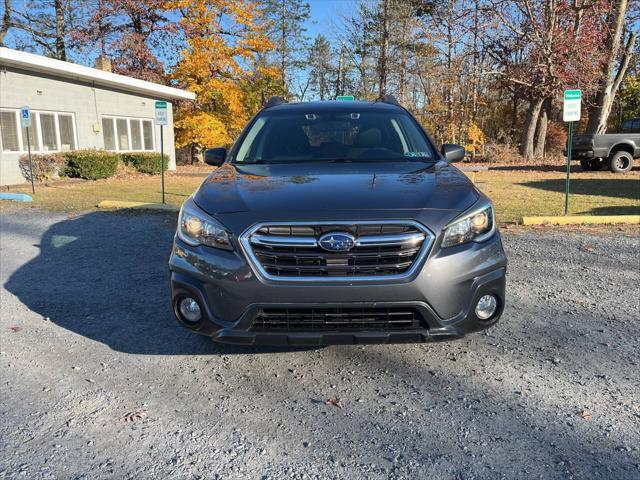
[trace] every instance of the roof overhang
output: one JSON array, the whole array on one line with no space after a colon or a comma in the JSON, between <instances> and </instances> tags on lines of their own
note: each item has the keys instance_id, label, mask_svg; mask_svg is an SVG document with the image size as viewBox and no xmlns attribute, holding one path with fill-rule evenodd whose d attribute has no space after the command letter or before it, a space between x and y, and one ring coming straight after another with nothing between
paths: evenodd
<instances>
[{"instance_id":1,"label":"roof overhang","mask_svg":"<svg viewBox=\"0 0 640 480\"><path fill-rule=\"evenodd\" d=\"M0 64L74 80L86 82L99 86L109 87L142 94L164 99L175 100L194 100L196 95L192 92L108 72L72 63L15 50L0 46Z\"/></svg>"}]
</instances>

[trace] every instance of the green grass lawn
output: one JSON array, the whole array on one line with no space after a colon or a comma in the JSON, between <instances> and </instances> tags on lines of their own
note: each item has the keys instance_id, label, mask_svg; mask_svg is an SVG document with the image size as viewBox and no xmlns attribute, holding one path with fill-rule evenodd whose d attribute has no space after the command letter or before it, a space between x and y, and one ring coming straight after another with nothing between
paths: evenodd
<instances>
[{"instance_id":1,"label":"green grass lawn","mask_svg":"<svg viewBox=\"0 0 640 480\"><path fill-rule=\"evenodd\" d=\"M99 202L103 200L114 200L137 201L155 203L161 203L161 181L160 176L142 176L116 178L94 181L85 181L53 183L49 186L36 185L36 193L33 197L33 202L21 204L14 203L19 208L39 207L55 211L80 211L96 209ZM165 178L165 196L166 202L179 206L199 185L205 176L183 176L168 174ZM10 192L19 192L31 194L31 187L28 185L23 187L11 188Z\"/></svg>"},{"instance_id":2,"label":"green grass lawn","mask_svg":"<svg viewBox=\"0 0 640 480\"><path fill-rule=\"evenodd\" d=\"M538 215L564 215L566 173L560 172L512 171L486 171L477 173L476 180L479 188L494 201L498 222L518 222L523 216ZM610 172L571 172L569 213L575 215L617 215L640 214L640 172L636 171L623 175L616 175Z\"/></svg>"},{"instance_id":3,"label":"green grass lawn","mask_svg":"<svg viewBox=\"0 0 640 480\"><path fill-rule=\"evenodd\" d=\"M544 172L529 170L493 170L476 173L477 186L491 197L495 205L498 222L514 222L526 215L563 215L564 203L565 173L559 172ZM5 201L1 202L3 210L30 208L42 208L50 210L75 212L95 209L100 200L116 200L137 201L157 203L161 201L161 185L159 176L138 176L95 181L83 181L53 184L49 186L37 185L33 203L21 204ZM640 171L634 171L625 175L615 175L609 172L573 172L571 179L570 213L578 215L591 214L597 215L640 214ZM168 174L166 178L166 202L179 206L198 186L205 176L187 176ZM26 185L9 190L15 192L30 193L30 186Z\"/></svg>"}]
</instances>

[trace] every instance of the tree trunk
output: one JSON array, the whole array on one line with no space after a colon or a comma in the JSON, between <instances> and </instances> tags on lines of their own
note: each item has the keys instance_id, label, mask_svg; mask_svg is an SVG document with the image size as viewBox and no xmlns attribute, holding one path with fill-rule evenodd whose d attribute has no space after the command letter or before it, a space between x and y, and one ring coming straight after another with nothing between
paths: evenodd
<instances>
[{"instance_id":1,"label":"tree trunk","mask_svg":"<svg viewBox=\"0 0 640 480\"><path fill-rule=\"evenodd\" d=\"M281 11L281 43L280 47L281 51L281 83L282 93L285 94L287 90L286 85L286 50L287 46L286 39L286 25L287 27L286 18L286 0L282 0Z\"/></svg>"},{"instance_id":2,"label":"tree trunk","mask_svg":"<svg viewBox=\"0 0 640 480\"><path fill-rule=\"evenodd\" d=\"M446 24L447 51L446 55L447 73L444 88L445 95L445 100L447 108L447 129L452 129L453 109L453 90L452 86L453 80L452 70L453 52L453 29L452 25L455 8L455 0L451 0L448 12L448 16Z\"/></svg>"},{"instance_id":3,"label":"tree trunk","mask_svg":"<svg viewBox=\"0 0 640 480\"><path fill-rule=\"evenodd\" d=\"M617 90L627 69L635 41L635 33L631 34L619 65L618 71L616 74L616 66L618 62L624 28L624 22L628 4L628 0L616 0L614 9L608 20L608 35L605 45L607 56L603 65L602 74L594 103L589 110L589 119L587 127L587 134L600 134L606 132L608 118L610 113Z\"/></svg>"},{"instance_id":4,"label":"tree trunk","mask_svg":"<svg viewBox=\"0 0 640 480\"><path fill-rule=\"evenodd\" d=\"M59 60L66 61L67 57L66 56L65 11L64 4L63 0L55 0L54 6L55 8L56 32L56 55Z\"/></svg>"},{"instance_id":5,"label":"tree trunk","mask_svg":"<svg viewBox=\"0 0 640 480\"><path fill-rule=\"evenodd\" d=\"M479 0L475 0L474 5L473 37L473 52L472 75L472 96L471 119L475 123L478 111L478 92L479 76L478 71L479 59L478 42L479 20Z\"/></svg>"},{"instance_id":6,"label":"tree trunk","mask_svg":"<svg viewBox=\"0 0 640 480\"><path fill-rule=\"evenodd\" d=\"M2 20L2 24L0 27L0 46L4 46L4 39L11 25L11 0L4 0L5 9Z\"/></svg>"},{"instance_id":7,"label":"tree trunk","mask_svg":"<svg viewBox=\"0 0 640 480\"><path fill-rule=\"evenodd\" d=\"M378 62L379 86L379 96L381 97L386 94L387 80L387 59L389 44L389 0L383 0L382 25L380 47L380 52Z\"/></svg>"},{"instance_id":8,"label":"tree trunk","mask_svg":"<svg viewBox=\"0 0 640 480\"><path fill-rule=\"evenodd\" d=\"M407 36L408 24L407 19L405 16L402 23L401 42L401 55L399 77L399 100L401 105L406 105L407 95Z\"/></svg>"},{"instance_id":9,"label":"tree trunk","mask_svg":"<svg viewBox=\"0 0 640 480\"><path fill-rule=\"evenodd\" d=\"M535 133L539 115L544 99L534 99L530 101L529 106L523 127L521 136L520 149L520 153L526 161L532 160L534 157L534 145Z\"/></svg>"},{"instance_id":10,"label":"tree trunk","mask_svg":"<svg viewBox=\"0 0 640 480\"><path fill-rule=\"evenodd\" d=\"M516 127L518 119L518 96L515 91L512 94L512 98L511 121L511 125L509 130L510 140L512 142L515 144L517 143L517 132Z\"/></svg>"},{"instance_id":11,"label":"tree trunk","mask_svg":"<svg viewBox=\"0 0 640 480\"><path fill-rule=\"evenodd\" d=\"M344 87L343 83L344 69L344 45L341 45L340 53L339 57L338 68L336 79L335 96L343 95L343 91Z\"/></svg>"},{"instance_id":12,"label":"tree trunk","mask_svg":"<svg viewBox=\"0 0 640 480\"><path fill-rule=\"evenodd\" d=\"M540 112L537 124L534 155L538 158L544 158L545 154L546 137L547 133L548 118L550 106L550 99L544 100L544 102Z\"/></svg>"}]
</instances>

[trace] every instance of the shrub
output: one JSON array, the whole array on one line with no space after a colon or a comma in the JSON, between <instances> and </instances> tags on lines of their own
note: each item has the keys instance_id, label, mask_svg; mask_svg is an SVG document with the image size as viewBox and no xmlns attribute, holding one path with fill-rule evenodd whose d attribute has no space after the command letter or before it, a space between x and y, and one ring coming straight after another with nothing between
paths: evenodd
<instances>
[{"instance_id":1,"label":"shrub","mask_svg":"<svg viewBox=\"0 0 640 480\"><path fill-rule=\"evenodd\" d=\"M116 172L120 158L118 154L106 151L94 150L79 150L64 153L67 163L64 172L65 176L76 177L92 180L103 178L107 178L113 176Z\"/></svg>"},{"instance_id":2,"label":"shrub","mask_svg":"<svg viewBox=\"0 0 640 480\"><path fill-rule=\"evenodd\" d=\"M64 169L66 161L65 157L59 153L50 153L46 154L32 154L32 166L34 181L43 181L58 178ZM29 181L31 180L28 155L24 155L19 158L19 166L24 177Z\"/></svg>"},{"instance_id":3,"label":"shrub","mask_svg":"<svg viewBox=\"0 0 640 480\"><path fill-rule=\"evenodd\" d=\"M547 129L546 146L547 154L551 156L560 156L564 157L563 151L566 147L567 139L567 133L566 126L558 122L550 121L548 124Z\"/></svg>"},{"instance_id":4,"label":"shrub","mask_svg":"<svg viewBox=\"0 0 640 480\"><path fill-rule=\"evenodd\" d=\"M133 166L138 172L150 174L156 174L160 173L160 153L124 153L122 156L122 160L125 164ZM168 163L168 156L164 154L163 163L163 167L166 172Z\"/></svg>"},{"instance_id":5,"label":"shrub","mask_svg":"<svg viewBox=\"0 0 640 480\"><path fill-rule=\"evenodd\" d=\"M512 163L519 163L524 160L515 147L509 144L487 143L484 147L484 156L483 160L490 163L503 163L507 164Z\"/></svg>"}]
</instances>

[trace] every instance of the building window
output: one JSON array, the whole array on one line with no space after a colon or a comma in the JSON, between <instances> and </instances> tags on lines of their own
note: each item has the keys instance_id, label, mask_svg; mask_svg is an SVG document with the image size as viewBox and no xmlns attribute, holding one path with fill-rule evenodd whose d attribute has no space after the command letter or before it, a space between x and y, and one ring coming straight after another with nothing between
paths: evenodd
<instances>
[{"instance_id":1,"label":"building window","mask_svg":"<svg viewBox=\"0 0 640 480\"><path fill-rule=\"evenodd\" d=\"M55 114L41 113L39 117L40 117L41 130L42 134L42 151L54 151L58 150L57 137L56 127L55 120Z\"/></svg>"},{"instance_id":2,"label":"building window","mask_svg":"<svg viewBox=\"0 0 640 480\"><path fill-rule=\"evenodd\" d=\"M75 121L74 115L70 113L36 111L31 110L31 126L29 130L29 144L33 152L53 152L77 149ZM18 109L7 110L0 110L0 137L2 141L2 151L9 152L27 152L27 129L21 126Z\"/></svg>"},{"instance_id":3,"label":"building window","mask_svg":"<svg viewBox=\"0 0 640 480\"><path fill-rule=\"evenodd\" d=\"M153 122L147 119L116 117L102 117L102 126L105 149L115 151L154 151L154 145Z\"/></svg>"},{"instance_id":4,"label":"building window","mask_svg":"<svg viewBox=\"0 0 640 480\"><path fill-rule=\"evenodd\" d=\"M104 141L104 148L107 150L116 150L115 137L114 120L111 118L102 118L102 126Z\"/></svg>"},{"instance_id":5,"label":"building window","mask_svg":"<svg viewBox=\"0 0 640 480\"><path fill-rule=\"evenodd\" d=\"M129 136L127 123L127 119L116 119L116 124L118 143L118 150L129 150Z\"/></svg>"},{"instance_id":6,"label":"building window","mask_svg":"<svg viewBox=\"0 0 640 480\"><path fill-rule=\"evenodd\" d=\"M153 123L149 120L142 120L143 127L144 149L147 150L153 150L154 147L153 142Z\"/></svg>"},{"instance_id":7,"label":"building window","mask_svg":"<svg viewBox=\"0 0 640 480\"><path fill-rule=\"evenodd\" d=\"M38 116L32 114L31 122L31 126L28 130L28 136L27 133L27 127L21 127L22 133L22 138L24 147L23 150L27 150L27 136L29 139L29 143L32 151L39 151L38 130L39 132L38 123Z\"/></svg>"},{"instance_id":8,"label":"building window","mask_svg":"<svg viewBox=\"0 0 640 480\"><path fill-rule=\"evenodd\" d=\"M73 117L70 115L65 115L59 114L58 118L60 137L60 150L64 151L75 150L76 146L73 125Z\"/></svg>"},{"instance_id":9,"label":"building window","mask_svg":"<svg viewBox=\"0 0 640 480\"><path fill-rule=\"evenodd\" d=\"M0 126L2 145L2 151L7 152L15 152L20 151L20 144L18 134L18 119L16 111L0 111Z\"/></svg>"},{"instance_id":10,"label":"building window","mask_svg":"<svg viewBox=\"0 0 640 480\"><path fill-rule=\"evenodd\" d=\"M142 139L141 134L140 121L131 119L130 122L131 142L131 146L132 150L142 150Z\"/></svg>"}]
</instances>

